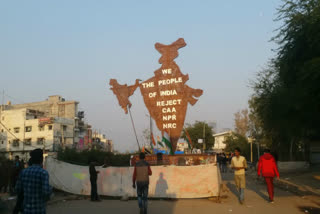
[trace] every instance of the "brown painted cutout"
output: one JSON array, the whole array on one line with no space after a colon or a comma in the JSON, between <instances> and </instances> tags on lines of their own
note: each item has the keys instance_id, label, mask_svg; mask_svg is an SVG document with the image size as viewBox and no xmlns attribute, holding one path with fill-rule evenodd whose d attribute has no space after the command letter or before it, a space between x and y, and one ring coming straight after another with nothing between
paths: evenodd
<instances>
[{"instance_id":1,"label":"brown painted cutout","mask_svg":"<svg viewBox=\"0 0 320 214\"><path fill-rule=\"evenodd\" d=\"M199 100L195 99L199 97L204 93L201 89L194 89L185 84L189 80L189 76L182 74L179 67L174 60L178 55L178 49L186 46L185 40L181 38L169 45L164 45L159 43L155 43L155 47L162 56L160 57L159 62L162 66L154 72L155 76L141 83L137 79L135 85L130 86L118 84L117 80L113 79L110 80L111 89L118 99L120 105L124 110L126 114L128 111L127 107L131 108L131 103L128 98L133 94L137 87L139 87L144 100L144 102L151 116L155 121L158 128L162 133L167 132L170 138L172 145L173 153L176 149L176 145L181 134L184 124L188 103L194 105Z\"/></svg>"}]
</instances>

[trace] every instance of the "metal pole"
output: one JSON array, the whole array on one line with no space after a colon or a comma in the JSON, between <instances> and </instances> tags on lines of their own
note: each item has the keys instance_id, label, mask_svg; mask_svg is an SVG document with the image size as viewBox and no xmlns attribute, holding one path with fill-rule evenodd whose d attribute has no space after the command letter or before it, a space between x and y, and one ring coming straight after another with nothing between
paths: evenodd
<instances>
[{"instance_id":1,"label":"metal pole","mask_svg":"<svg viewBox=\"0 0 320 214\"><path fill-rule=\"evenodd\" d=\"M251 147L250 145L251 149L251 164L253 161L253 155L252 146L253 142L251 140Z\"/></svg>"},{"instance_id":2,"label":"metal pole","mask_svg":"<svg viewBox=\"0 0 320 214\"><path fill-rule=\"evenodd\" d=\"M25 116L23 126L23 140L22 145L23 143L22 147L23 145L23 157L24 155L26 158L26 154L24 154L26 152L24 152L25 138L25 130L26 132L25 128L26 114Z\"/></svg>"},{"instance_id":3,"label":"metal pole","mask_svg":"<svg viewBox=\"0 0 320 214\"><path fill-rule=\"evenodd\" d=\"M153 145L152 138L152 119L150 114L150 145L152 149L152 143Z\"/></svg>"},{"instance_id":4,"label":"metal pole","mask_svg":"<svg viewBox=\"0 0 320 214\"><path fill-rule=\"evenodd\" d=\"M258 161L260 157L260 146L258 142L255 144L257 144L257 148L258 152L257 157L258 155Z\"/></svg>"},{"instance_id":5,"label":"metal pole","mask_svg":"<svg viewBox=\"0 0 320 214\"><path fill-rule=\"evenodd\" d=\"M135 127L133 119L129 105L126 107L128 108L131 120L135 135L138 147L140 152L141 152L141 150L138 139Z\"/></svg>"},{"instance_id":6,"label":"metal pole","mask_svg":"<svg viewBox=\"0 0 320 214\"><path fill-rule=\"evenodd\" d=\"M204 121L203 134L203 153L205 153L206 146L205 143L205 123Z\"/></svg>"}]
</instances>

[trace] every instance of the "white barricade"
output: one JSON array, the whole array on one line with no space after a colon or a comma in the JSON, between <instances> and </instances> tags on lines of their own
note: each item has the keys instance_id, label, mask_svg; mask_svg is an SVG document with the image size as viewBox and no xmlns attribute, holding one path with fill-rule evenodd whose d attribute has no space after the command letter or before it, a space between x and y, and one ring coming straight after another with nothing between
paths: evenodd
<instances>
[{"instance_id":1,"label":"white barricade","mask_svg":"<svg viewBox=\"0 0 320 214\"><path fill-rule=\"evenodd\" d=\"M221 180L220 172L215 164L207 164L209 165L189 166L152 166L151 169L153 174L150 176L149 195L150 197L159 198L201 198L219 196ZM48 170L50 177L50 184L56 188L70 193L82 195L90 195L90 182L89 167L74 165L51 158L46 159L46 169ZM132 188L132 181L133 167L108 167L106 168L96 167L96 170L100 171L98 178L98 194L108 196L122 196L127 195L130 197L136 197L136 190Z\"/></svg>"}]
</instances>

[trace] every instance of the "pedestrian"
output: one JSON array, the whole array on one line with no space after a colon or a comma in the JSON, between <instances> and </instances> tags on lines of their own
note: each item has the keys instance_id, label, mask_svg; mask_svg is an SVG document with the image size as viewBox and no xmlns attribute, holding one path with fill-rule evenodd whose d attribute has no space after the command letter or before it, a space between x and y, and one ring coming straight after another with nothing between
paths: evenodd
<instances>
[{"instance_id":1,"label":"pedestrian","mask_svg":"<svg viewBox=\"0 0 320 214\"><path fill-rule=\"evenodd\" d=\"M220 171L221 173L222 171L222 158L220 153L218 153L217 156L217 160Z\"/></svg>"},{"instance_id":2,"label":"pedestrian","mask_svg":"<svg viewBox=\"0 0 320 214\"><path fill-rule=\"evenodd\" d=\"M258 169L257 173L259 178L262 170L262 175L264 178L267 185L267 189L269 196L269 201L270 203L274 203L274 189L273 180L276 175L279 180L279 174L275 159L270 153L270 151L269 149L265 149L264 151L264 155L261 156L258 163Z\"/></svg>"},{"instance_id":3,"label":"pedestrian","mask_svg":"<svg viewBox=\"0 0 320 214\"><path fill-rule=\"evenodd\" d=\"M97 180L98 174L101 172L97 171L96 172L95 166L95 162L91 162L89 168L90 177L91 187L91 201L101 201L98 195L97 190Z\"/></svg>"},{"instance_id":4,"label":"pedestrian","mask_svg":"<svg viewBox=\"0 0 320 214\"><path fill-rule=\"evenodd\" d=\"M226 155L223 153L221 156L221 161L222 169L222 173L226 173L227 171L227 160L228 162Z\"/></svg>"},{"instance_id":5,"label":"pedestrian","mask_svg":"<svg viewBox=\"0 0 320 214\"><path fill-rule=\"evenodd\" d=\"M245 158L246 157L240 156L241 152L240 148L236 148L235 151L235 156L232 158L231 163L231 168L234 169L234 178L236 186L239 192L239 200L242 205L244 202L244 190L246 186L245 171L245 170L247 167L247 162Z\"/></svg>"},{"instance_id":6,"label":"pedestrian","mask_svg":"<svg viewBox=\"0 0 320 214\"><path fill-rule=\"evenodd\" d=\"M22 197L23 202L22 203L22 214L46 214L46 203L49 199L53 189L49 185L49 175L47 171L42 168L43 160L43 151L40 149L36 149L32 151L31 150L30 155L32 159L32 165L26 169L21 172L19 178L17 182L16 189L18 196Z\"/></svg>"},{"instance_id":7,"label":"pedestrian","mask_svg":"<svg viewBox=\"0 0 320 214\"><path fill-rule=\"evenodd\" d=\"M145 155L144 153L140 153L139 158L140 160L135 164L132 181L133 181L133 188L137 188L138 203L140 210L140 214L147 214L147 210L148 206L147 207L148 196L149 182L149 178L152 174L152 172L149 163L145 161Z\"/></svg>"},{"instance_id":8,"label":"pedestrian","mask_svg":"<svg viewBox=\"0 0 320 214\"><path fill-rule=\"evenodd\" d=\"M15 156L15 160L14 162L13 169L12 173L13 173L11 177L11 193L13 193L15 189L16 183L18 179L19 175L23 168L21 164L20 158L17 154L17 156Z\"/></svg>"},{"instance_id":9,"label":"pedestrian","mask_svg":"<svg viewBox=\"0 0 320 214\"><path fill-rule=\"evenodd\" d=\"M3 166L4 167L3 169L5 173L3 174L4 184L3 183L4 191L5 193L10 192L12 192L12 187L11 182L12 184L12 179L11 179L12 177L13 165L11 161L10 160L6 160Z\"/></svg>"}]
</instances>

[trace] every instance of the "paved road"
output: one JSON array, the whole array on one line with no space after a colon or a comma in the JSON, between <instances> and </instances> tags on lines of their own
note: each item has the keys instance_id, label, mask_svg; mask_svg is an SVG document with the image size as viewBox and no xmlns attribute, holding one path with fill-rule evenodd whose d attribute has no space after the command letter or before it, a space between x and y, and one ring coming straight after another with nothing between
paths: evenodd
<instances>
[{"instance_id":1,"label":"paved road","mask_svg":"<svg viewBox=\"0 0 320 214\"><path fill-rule=\"evenodd\" d=\"M240 205L235 194L236 189L235 188L231 173L223 176L227 188L223 195L220 203L206 199L178 200L173 200L169 201L165 200L153 200L149 201L149 214L191 214L198 213L204 214L215 213L222 214L226 213L249 214L284 214L288 213L292 214L299 213L309 213L313 214L320 213L320 200L315 198L307 197L300 197L279 189L275 189L275 194L276 196L274 204L270 204L266 201L267 197L267 193L265 190L265 186L253 179L248 179L245 195L246 200L244 205ZM125 214L138 213L137 202L135 201L122 202L118 200L104 200L101 202L91 202L87 200L80 200L76 201L71 201L63 202L48 206L48 214L85 214L89 213L94 214L104 214L108 213Z\"/></svg>"}]
</instances>

